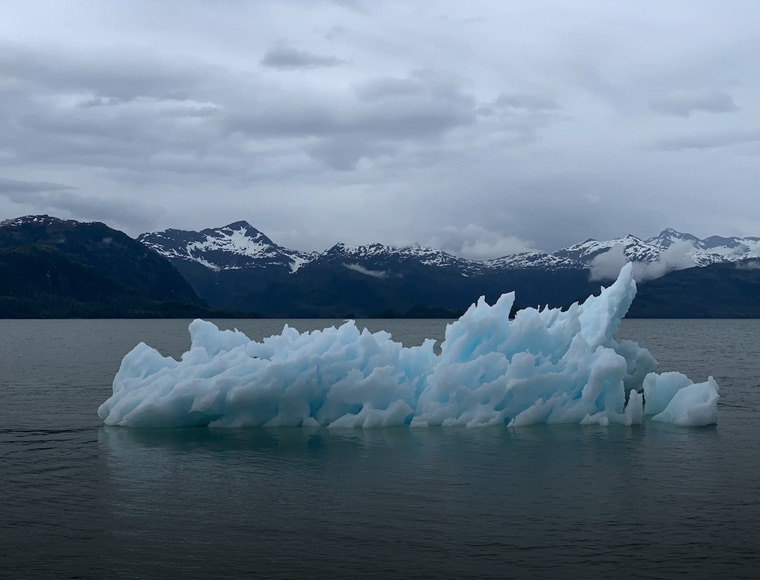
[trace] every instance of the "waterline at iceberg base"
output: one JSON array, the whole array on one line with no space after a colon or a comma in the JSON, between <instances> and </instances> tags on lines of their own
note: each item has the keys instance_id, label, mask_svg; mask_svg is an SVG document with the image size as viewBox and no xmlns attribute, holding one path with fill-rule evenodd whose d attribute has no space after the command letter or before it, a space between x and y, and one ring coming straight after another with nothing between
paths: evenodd
<instances>
[{"instance_id":1,"label":"waterline at iceberg base","mask_svg":"<svg viewBox=\"0 0 760 580\"><path fill-rule=\"evenodd\" d=\"M455 426L526 425L539 423L638 424L646 418L686 426L702 426L717 423L718 384L711 378L697 385L680 373L654 374L657 363L648 350L631 341L616 341L613 337L637 292L631 264L627 264L613 285L564 311L557 309L525 309L509 320L515 293L503 294L492 307L482 298L459 319L448 326L438 355L430 338L420 346L404 347L385 332L360 331L353 321L319 331L301 333L285 325L282 333L257 343L238 331L221 331L212 323L196 319L190 324L191 348L177 361L142 343L125 356L114 379L112 396L97 409L105 424L135 427L203 427L290 426L344 428Z\"/></svg>"}]
</instances>

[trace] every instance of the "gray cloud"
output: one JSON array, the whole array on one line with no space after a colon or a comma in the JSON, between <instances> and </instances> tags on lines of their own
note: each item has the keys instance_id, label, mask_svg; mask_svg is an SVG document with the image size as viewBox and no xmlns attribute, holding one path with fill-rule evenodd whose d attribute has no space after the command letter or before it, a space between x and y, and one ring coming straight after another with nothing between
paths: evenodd
<instances>
[{"instance_id":1,"label":"gray cloud","mask_svg":"<svg viewBox=\"0 0 760 580\"><path fill-rule=\"evenodd\" d=\"M660 140L656 144L654 148L665 151L678 151L694 149L708 149L729 147L742 144L760 141L760 130L738 130L724 132L699 135L677 137Z\"/></svg>"},{"instance_id":2,"label":"gray cloud","mask_svg":"<svg viewBox=\"0 0 760 580\"><path fill-rule=\"evenodd\" d=\"M83 108L97 107L114 106L121 104L125 101L114 97L103 97L97 96L95 97L89 98L81 101L76 104L76 107Z\"/></svg>"},{"instance_id":3,"label":"gray cloud","mask_svg":"<svg viewBox=\"0 0 760 580\"><path fill-rule=\"evenodd\" d=\"M225 131L231 134L241 133L249 136L286 139L305 139L311 141L305 149L311 157L336 170L345 171L353 169L360 159L393 154L406 143L427 142L457 128L472 125L476 118L475 111L477 104L474 98L466 94L456 82L434 71L417 71L406 77L373 79L358 86L354 92L356 100L349 98L322 100L315 98L309 103L304 103L299 99L284 99L267 104L258 111L230 111L222 121Z\"/></svg>"},{"instance_id":4,"label":"gray cloud","mask_svg":"<svg viewBox=\"0 0 760 580\"><path fill-rule=\"evenodd\" d=\"M552 250L588 237L607 238L628 232L647 237L668 226L698 234L757 235L760 231L760 207L755 202L760 170L756 163L760 109L752 97L760 88L751 56L760 50L755 23L760 6L737 7L673 0L666 7L584 1L566 5L537 0L515 12L505 4L478 0L465 4L447 0L430 4L335 2L225 2L225 11L208 2L116 0L93 7L84 0L68 0L41 11L26 3L0 3L0 174L25 182L70 184L71 189L41 190L33 208L0 195L0 218L38 207L89 220L135 208L127 226L133 234L155 227L201 228L246 218L264 231L286 231L292 247L321 250L336 242L401 244L438 238L450 251L486 257L532 241L537 249ZM298 48L281 51L283 39L294 39ZM682 87L709 87L713 89L681 93Z\"/></svg>"},{"instance_id":5,"label":"gray cloud","mask_svg":"<svg viewBox=\"0 0 760 580\"><path fill-rule=\"evenodd\" d=\"M535 94L507 94L501 93L494 102L495 107L508 107L516 109L522 109L530 111L555 111L561 109L561 106L553 99L543 95Z\"/></svg>"},{"instance_id":6,"label":"gray cloud","mask_svg":"<svg viewBox=\"0 0 760 580\"><path fill-rule=\"evenodd\" d=\"M64 94L68 92L81 91L91 93L91 98L109 102L129 101L143 96L162 100L188 100L204 93L204 89L220 72L219 67L206 65L200 62L162 58L152 54L117 50L109 53L106 58L96 53L82 54L70 51L43 50L4 42L0 44L0 70L6 78L38 91Z\"/></svg>"},{"instance_id":7,"label":"gray cloud","mask_svg":"<svg viewBox=\"0 0 760 580\"><path fill-rule=\"evenodd\" d=\"M48 192L56 192L69 190L74 188L67 185L57 183L28 181L10 179L0 177L0 195L16 201L23 200L25 195L31 195Z\"/></svg>"},{"instance_id":8,"label":"gray cloud","mask_svg":"<svg viewBox=\"0 0 760 580\"><path fill-rule=\"evenodd\" d=\"M177 84L172 92L145 80L163 75L165 64L146 61L139 79L147 85L141 91L137 85L127 92L122 89L134 78L133 71L117 68L100 79L79 57L53 56L54 68L70 71L70 75L45 77L48 58L28 51L12 59L10 50L0 62L0 69L17 76L14 91L3 94L10 114L5 123L0 116L0 145L14 151L13 161L43 161L104 167L116 171L219 175L226 171L234 179L251 179L263 167L271 166L270 159L297 147L313 159L339 171L351 170L360 158L392 153L403 142L432 139L456 127L474 123L476 102L454 81L433 71L418 71L407 77L371 79L358 85L354 92L338 98L320 98L316 93L306 102L299 93L277 93L253 79L242 85L232 72L217 68L207 77L208 67L199 67L196 76L177 74L171 77ZM396 85L410 88L402 94L389 89ZM246 139L257 139L254 150Z\"/></svg>"},{"instance_id":9,"label":"gray cloud","mask_svg":"<svg viewBox=\"0 0 760 580\"><path fill-rule=\"evenodd\" d=\"M695 112L703 112L716 114L725 113L736 113L739 109L731 96L726 92L719 90L700 90L698 91L682 91L674 92L662 97L650 100L650 109L659 114L688 117Z\"/></svg>"},{"instance_id":10,"label":"gray cloud","mask_svg":"<svg viewBox=\"0 0 760 580\"><path fill-rule=\"evenodd\" d=\"M158 224L165 213L164 208L147 206L141 203L137 204L131 201L80 195L72 192L72 187L63 184L43 182L31 182L0 178L0 196L14 203L27 208L33 213L50 213L86 220L104 221L116 227L138 228L147 223Z\"/></svg>"},{"instance_id":11,"label":"gray cloud","mask_svg":"<svg viewBox=\"0 0 760 580\"><path fill-rule=\"evenodd\" d=\"M397 99L390 105L382 100L321 99L315 98L309 103L289 98L273 102L262 103L262 107L255 111L240 110L227 113L224 122L225 130L232 132L242 132L259 136L323 137L362 134L385 139L414 139L437 135L456 126L473 123L475 118L475 101L463 93L448 90L440 91L434 86L426 86L405 97Z\"/></svg>"},{"instance_id":12,"label":"gray cloud","mask_svg":"<svg viewBox=\"0 0 760 580\"><path fill-rule=\"evenodd\" d=\"M329 167L339 171L349 171L355 169L358 162L362 159L371 159L384 154L393 154L394 146L379 141L375 142L370 137L362 138L360 134L356 139L322 139L308 149L311 157Z\"/></svg>"},{"instance_id":13,"label":"gray cloud","mask_svg":"<svg viewBox=\"0 0 760 580\"><path fill-rule=\"evenodd\" d=\"M346 63L346 61L333 56L320 55L286 46L277 46L269 49L259 63L265 67L273 68L283 70L292 70L339 66Z\"/></svg>"}]
</instances>

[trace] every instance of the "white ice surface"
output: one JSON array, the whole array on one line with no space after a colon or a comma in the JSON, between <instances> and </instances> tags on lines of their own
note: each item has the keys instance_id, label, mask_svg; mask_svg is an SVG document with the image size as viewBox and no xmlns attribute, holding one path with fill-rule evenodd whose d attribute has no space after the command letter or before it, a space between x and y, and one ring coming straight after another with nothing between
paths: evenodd
<instances>
[{"instance_id":1,"label":"white ice surface","mask_svg":"<svg viewBox=\"0 0 760 580\"><path fill-rule=\"evenodd\" d=\"M512 321L508 320L515 294L505 294L491 307L482 298L458 320L447 327L439 356L434 351L434 340L427 340L420 346L404 347L385 332L360 331L353 321L319 331L301 333L286 325L281 334L256 342L237 331L221 331L211 323L197 319L190 324L191 347L178 361L164 356L142 342L126 355L114 380L112 396L99 407L98 414L106 424L139 427L327 426L333 428L357 427L458 425L475 426L506 424L516 426L540 423L633 424L642 422L644 411L655 420L685 425L704 425L717 422L718 387L713 380L695 386L686 378L651 374L657 364L651 354L631 341L616 342L613 337L635 295L636 287L629 263L614 284L564 312L558 309L524 309ZM646 406L640 393L643 384Z\"/></svg>"},{"instance_id":2,"label":"white ice surface","mask_svg":"<svg viewBox=\"0 0 760 580\"><path fill-rule=\"evenodd\" d=\"M668 399L663 409L649 409L649 396L646 392L647 383L645 380L645 393L647 409L647 414L654 414L651 420L672 423L683 426L701 426L717 423L717 403L719 396L719 388L712 376L706 382L694 384L683 375L679 375L687 381L680 380L680 389L672 390L675 385L675 381L668 384L666 388L657 393L658 402ZM653 384L656 390L663 376L649 375L647 379L651 390Z\"/></svg>"}]
</instances>

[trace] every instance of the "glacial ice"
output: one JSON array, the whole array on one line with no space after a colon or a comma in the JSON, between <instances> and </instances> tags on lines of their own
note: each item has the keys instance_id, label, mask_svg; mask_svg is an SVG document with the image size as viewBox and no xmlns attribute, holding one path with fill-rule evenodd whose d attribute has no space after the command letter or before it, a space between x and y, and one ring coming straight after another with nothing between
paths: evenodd
<instances>
[{"instance_id":1,"label":"glacial ice","mask_svg":"<svg viewBox=\"0 0 760 580\"><path fill-rule=\"evenodd\" d=\"M647 412L653 416L651 420L666 422L684 426L707 425L717 423L717 406L719 388L712 376L705 383L693 384L684 374L674 372L659 374L650 373L645 379L643 385L644 396L647 402Z\"/></svg>"},{"instance_id":2,"label":"glacial ice","mask_svg":"<svg viewBox=\"0 0 760 580\"><path fill-rule=\"evenodd\" d=\"M654 374L657 363L647 350L630 341L617 341L613 338L637 291L630 263L611 286L564 311L557 309L525 309L509 320L515 293L504 294L491 306L482 298L458 320L447 326L439 355L430 339L419 346L404 347L385 332L360 331L353 321L321 330L302 333L286 325L281 333L257 343L236 330L220 330L210 322L197 319L190 324L191 348L178 360L165 356L142 342L126 355L114 379L112 396L97 409L105 424L138 427L165 427L324 426L332 428L364 428L406 425L411 427L444 426L528 425L538 423L639 424L647 413L654 420L689 426L709 425L717 421L718 384L711 378L697 385L680 373Z\"/></svg>"}]
</instances>

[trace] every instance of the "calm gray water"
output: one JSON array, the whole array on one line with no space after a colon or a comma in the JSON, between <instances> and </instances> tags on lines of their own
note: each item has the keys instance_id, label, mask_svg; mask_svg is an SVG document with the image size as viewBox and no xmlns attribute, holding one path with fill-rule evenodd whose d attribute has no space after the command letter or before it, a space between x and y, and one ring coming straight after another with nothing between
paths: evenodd
<instances>
[{"instance_id":1,"label":"calm gray water","mask_svg":"<svg viewBox=\"0 0 760 580\"><path fill-rule=\"evenodd\" d=\"M124 354L141 340L175 357L188 347L187 321L0 321L0 577L87 578L331 578L578 577L591 578L756 577L760 559L760 321L624 321L619 337L632 338L651 350L664 370L681 370L697 381L712 373L721 385L719 426L697 430L648 423L642 426L410 429L329 432L323 429L177 430L136 430L102 427L95 410L110 394L110 383ZM383 328L407 345L442 336L445 321L363 321L372 330ZM216 321L258 338L281 331L283 321L237 321ZM326 321L291 321L299 329L323 327Z\"/></svg>"}]
</instances>

